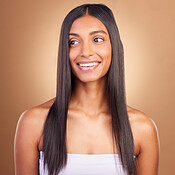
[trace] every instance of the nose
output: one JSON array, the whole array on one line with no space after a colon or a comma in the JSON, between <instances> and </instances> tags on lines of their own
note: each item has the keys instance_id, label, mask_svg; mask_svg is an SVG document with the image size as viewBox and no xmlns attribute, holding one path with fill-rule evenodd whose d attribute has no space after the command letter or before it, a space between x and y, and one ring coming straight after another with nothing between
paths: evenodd
<instances>
[{"instance_id":1,"label":"nose","mask_svg":"<svg viewBox=\"0 0 175 175\"><path fill-rule=\"evenodd\" d=\"M93 51L92 46L90 42L87 41L83 43L82 46L81 52L81 56L84 57L88 58L89 56L93 55Z\"/></svg>"}]
</instances>

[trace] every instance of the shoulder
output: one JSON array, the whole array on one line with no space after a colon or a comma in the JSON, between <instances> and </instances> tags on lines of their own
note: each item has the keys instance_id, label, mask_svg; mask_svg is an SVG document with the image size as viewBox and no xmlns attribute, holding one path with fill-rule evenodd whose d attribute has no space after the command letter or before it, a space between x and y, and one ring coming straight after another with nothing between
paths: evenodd
<instances>
[{"instance_id":1,"label":"shoulder","mask_svg":"<svg viewBox=\"0 0 175 175\"><path fill-rule=\"evenodd\" d=\"M31 122L35 122L39 120L40 121L45 120L50 108L53 103L55 98L52 99L41 104L33 107L24 111L21 115L19 120L20 122L23 121L23 122L27 121Z\"/></svg>"},{"instance_id":2,"label":"shoulder","mask_svg":"<svg viewBox=\"0 0 175 175\"><path fill-rule=\"evenodd\" d=\"M143 112L137 109L133 108L129 106L128 107L128 114L129 120L131 123L132 124L136 124L140 123L138 124L143 124L148 126L152 126L154 129L155 125L155 124L153 120Z\"/></svg>"},{"instance_id":3,"label":"shoulder","mask_svg":"<svg viewBox=\"0 0 175 175\"><path fill-rule=\"evenodd\" d=\"M28 109L22 113L19 119L19 122L25 122L23 123L27 122L28 124L28 122L32 124L32 123L45 121L46 118L50 108L53 103L55 99L54 97L53 99L52 99L41 104L33 107L29 109Z\"/></svg>"},{"instance_id":4,"label":"shoulder","mask_svg":"<svg viewBox=\"0 0 175 175\"><path fill-rule=\"evenodd\" d=\"M46 102L39 105L33 107L24 111L21 115L18 121L18 126L19 124L28 125L38 125L38 122L41 126L45 121L50 108L53 103L55 98L52 99Z\"/></svg>"},{"instance_id":5,"label":"shoulder","mask_svg":"<svg viewBox=\"0 0 175 175\"><path fill-rule=\"evenodd\" d=\"M152 132L157 132L157 128L155 122L143 112L139 110L129 107L128 108L128 115L131 126L132 128L133 126L133 129L147 131Z\"/></svg>"},{"instance_id":6,"label":"shoulder","mask_svg":"<svg viewBox=\"0 0 175 175\"><path fill-rule=\"evenodd\" d=\"M44 103L37 106L35 106L23 112L20 117L18 121L16 132L17 136L22 137L20 138L24 137L22 136L27 137L36 142L39 142L40 137L41 137L44 125L46 119L50 108L54 101L54 99L52 99Z\"/></svg>"},{"instance_id":7,"label":"shoulder","mask_svg":"<svg viewBox=\"0 0 175 175\"><path fill-rule=\"evenodd\" d=\"M41 139L45 121L50 108L54 101L53 99L39 105L31 108L23 112L19 118L16 130L14 142L14 150L15 170L16 174L37 174L38 170L38 163L37 165L38 159L38 150L40 150L39 145Z\"/></svg>"},{"instance_id":8,"label":"shoulder","mask_svg":"<svg viewBox=\"0 0 175 175\"><path fill-rule=\"evenodd\" d=\"M131 128L133 133L134 141L138 146L139 148L139 152L144 151L144 149L148 146L152 145L154 147L158 148L159 142L158 136L158 132L157 127L154 121L144 113L141 111L128 106L128 115L131 126Z\"/></svg>"}]
</instances>

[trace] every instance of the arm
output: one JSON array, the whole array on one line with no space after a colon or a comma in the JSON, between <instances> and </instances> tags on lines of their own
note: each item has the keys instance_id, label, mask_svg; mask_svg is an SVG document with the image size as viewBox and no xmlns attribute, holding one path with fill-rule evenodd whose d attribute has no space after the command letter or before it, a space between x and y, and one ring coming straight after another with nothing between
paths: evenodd
<instances>
[{"instance_id":1,"label":"arm","mask_svg":"<svg viewBox=\"0 0 175 175\"><path fill-rule=\"evenodd\" d=\"M37 124L39 124L38 120L37 111L36 109L30 109L30 110L23 113L19 119L16 131L14 143L14 152L15 170L15 174L18 175L37 175L38 173L38 161L39 157L38 152L38 144L40 136L41 133L39 128L42 128Z\"/></svg>"},{"instance_id":2,"label":"arm","mask_svg":"<svg viewBox=\"0 0 175 175\"><path fill-rule=\"evenodd\" d=\"M137 157L137 175L158 175L158 171L159 155L159 140L158 135L157 128L154 122L146 116L143 114L141 115L143 115L137 124L137 132L140 133L136 135L138 135L139 145L139 153Z\"/></svg>"}]
</instances>

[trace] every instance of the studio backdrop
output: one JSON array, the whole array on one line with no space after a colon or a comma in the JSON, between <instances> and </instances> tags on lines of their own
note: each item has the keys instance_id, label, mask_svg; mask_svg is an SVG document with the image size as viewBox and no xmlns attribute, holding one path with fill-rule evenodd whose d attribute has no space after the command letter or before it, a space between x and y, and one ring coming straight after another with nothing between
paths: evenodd
<instances>
[{"instance_id":1,"label":"studio backdrop","mask_svg":"<svg viewBox=\"0 0 175 175\"><path fill-rule=\"evenodd\" d=\"M174 112L175 106L175 0L149 0L145 1L135 0L104 0L100 1L96 0L63 0L65 1L57 0L36 0L0 0L0 141L0 174L7 175L14 175L14 160L13 156L14 148L13 149L15 131L17 122L22 112L34 106L42 103L54 97L56 89L56 76L59 35L61 24L66 14L73 8L84 3L103 3L110 7L114 13L124 47L125 63L125 73L127 104L130 106L140 110L153 119L157 125L160 137L160 160L159 175L171 175L175 172L175 168L174 164L175 160L175 116Z\"/></svg>"}]
</instances>

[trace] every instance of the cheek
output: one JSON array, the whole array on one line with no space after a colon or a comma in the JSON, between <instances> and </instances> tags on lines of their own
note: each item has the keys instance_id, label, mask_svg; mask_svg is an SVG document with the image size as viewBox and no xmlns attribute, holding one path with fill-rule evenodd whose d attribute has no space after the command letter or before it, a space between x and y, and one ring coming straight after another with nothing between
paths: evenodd
<instances>
[{"instance_id":1,"label":"cheek","mask_svg":"<svg viewBox=\"0 0 175 175\"><path fill-rule=\"evenodd\" d=\"M70 49L69 52L69 58L71 62L72 60L73 62L74 58L76 58L76 53L74 49Z\"/></svg>"},{"instance_id":2,"label":"cheek","mask_svg":"<svg viewBox=\"0 0 175 175\"><path fill-rule=\"evenodd\" d=\"M104 59L105 62L110 64L111 60L112 53L111 50L111 46L110 45L106 45L106 47L104 47L104 48L100 50L101 55Z\"/></svg>"},{"instance_id":3,"label":"cheek","mask_svg":"<svg viewBox=\"0 0 175 175\"><path fill-rule=\"evenodd\" d=\"M71 48L69 51L69 59L71 64L73 65L74 64L76 59L79 57L80 53L80 48L78 47L76 48Z\"/></svg>"},{"instance_id":4,"label":"cheek","mask_svg":"<svg viewBox=\"0 0 175 175\"><path fill-rule=\"evenodd\" d=\"M105 67L104 71L107 72L108 71L111 64L112 54L112 50L110 45L108 45L108 47L107 45L103 51L104 63Z\"/></svg>"},{"instance_id":5,"label":"cheek","mask_svg":"<svg viewBox=\"0 0 175 175\"><path fill-rule=\"evenodd\" d=\"M69 51L69 59L72 73L75 75L75 71L76 72L75 70L77 69L75 62L75 61L78 56L79 52L78 48L70 48Z\"/></svg>"}]
</instances>

